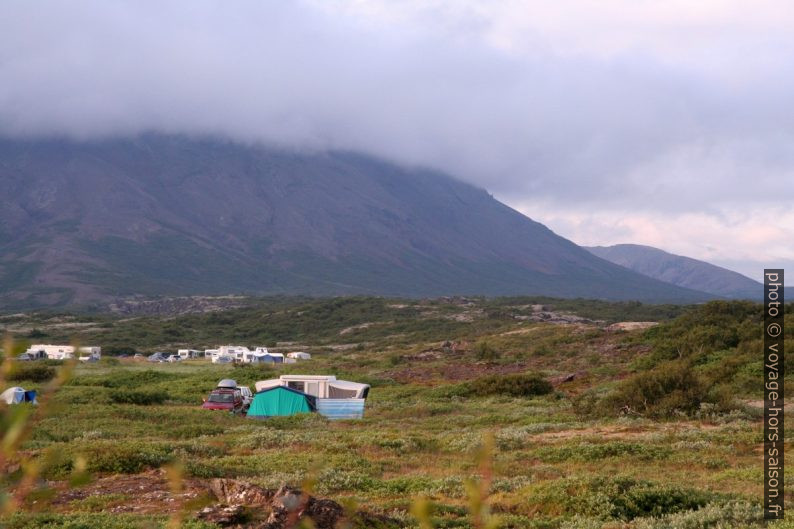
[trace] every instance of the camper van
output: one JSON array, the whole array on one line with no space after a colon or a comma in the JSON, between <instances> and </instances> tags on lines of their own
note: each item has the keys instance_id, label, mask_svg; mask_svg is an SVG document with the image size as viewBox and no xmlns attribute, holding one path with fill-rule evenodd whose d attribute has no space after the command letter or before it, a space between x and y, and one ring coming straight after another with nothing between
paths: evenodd
<instances>
[{"instance_id":1,"label":"camper van","mask_svg":"<svg viewBox=\"0 0 794 529\"><path fill-rule=\"evenodd\" d=\"M200 357L202 353L200 351L191 349L179 349L177 352L178 356L183 360L191 359Z\"/></svg>"}]
</instances>

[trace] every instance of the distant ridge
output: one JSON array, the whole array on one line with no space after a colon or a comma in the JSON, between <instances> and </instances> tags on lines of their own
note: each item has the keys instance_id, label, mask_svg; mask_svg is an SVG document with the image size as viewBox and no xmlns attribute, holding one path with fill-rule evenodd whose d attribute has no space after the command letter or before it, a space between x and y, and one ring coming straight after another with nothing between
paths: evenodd
<instances>
[{"instance_id":1,"label":"distant ridge","mask_svg":"<svg viewBox=\"0 0 794 529\"><path fill-rule=\"evenodd\" d=\"M300 294L321 296L359 294L415 297L445 295L536 295L675 302L699 302L711 296L651 279L597 257L494 199L485 191L431 170L406 168L361 154L340 152L302 153L234 143L216 139L195 139L179 136L148 135L140 137L86 142L62 140L0 140L0 308L54 306L106 302L125 297L236 294Z\"/></svg>"},{"instance_id":2,"label":"distant ridge","mask_svg":"<svg viewBox=\"0 0 794 529\"><path fill-rule=\"evenodd\" d=\"M761 300L763 293L763 285L741 274L706 262L683 256L675 255L653 247L633 244L620 244L606 247L598 246L585 248L599 257L647 276L682 287L698 290L726 298L739 299Z\"/></svg>"}]
</instances>

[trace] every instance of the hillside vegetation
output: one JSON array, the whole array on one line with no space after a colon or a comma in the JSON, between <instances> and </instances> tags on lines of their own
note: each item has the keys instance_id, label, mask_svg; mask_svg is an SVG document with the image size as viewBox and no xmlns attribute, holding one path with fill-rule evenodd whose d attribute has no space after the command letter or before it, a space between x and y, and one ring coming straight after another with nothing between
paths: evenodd
<instances>
[{"instance_id":1,"label":"hillside vegetation","mask_svg":"<svg viewBox=\"0 0 794 529\"><path fill-rule=\"evenodd\" d=\"M0 307L25 309L105 303L132 296L166 296L241 293L253 295L374 295L409 296L530 294L660 301L698 302L714 297L649 278L596 257L537 222L497 201L486 191L435 171L404 166L350 152L298 152L208 138L150 134L95 141L0 139Z\"/></svg>"},{"instance_id":2,"label":"hillside vegetation","mask_svg":"<svg viewBox=\"0 0 794 529\"><path fill-rule=\"evenodd\" d=\"M191 517L207 501L198 491L212 477L242 478L272 489L284 483L300 486L310 476L312 494L362 508L398 527L478 527L482 519L472 515L471 480L482 485L495 526L510 528L574 529L761 528L761 467L760 460L761 306L744 302L714 302L689 308L583 302L551 300L495 299L405 301L374 298L266 302L252 308L173 318L120 318L94 315L34 314L5 316L0 322L23 337L35 333L36 341L73 337L81 341L143 350L174 349L176 344L211 345L228 341L250 345L267 344L285 352L306 344L314 359L277 367L220 366L199 360L169 366L108 357L95 365L80 365L53 394L45 414L37 418L15 457L31 457L44 479L4 521L8 528L141 527L163 526L178 513L184 527L205 527ZM364 420L329 422L318 414L258 421L199 409L201 401L221 378L234 378L242 385L286 373L331 374L372 385ZM49 368L60 373L69 366L11 369L17 385L46 390ZM629 331L615 330L609 322L660 320L659 326ZM171 492L167 478L175 467L181 469L183 493ZM3 485L17 491L25 471L6 472ZM794 334L793 305L787 306L788 339ZM568 312L568 321L534 321ZM793 527L791 523L776 523L774 529ZM146 485L152 494L133 492Z\"/></svg>"}]
</instances>

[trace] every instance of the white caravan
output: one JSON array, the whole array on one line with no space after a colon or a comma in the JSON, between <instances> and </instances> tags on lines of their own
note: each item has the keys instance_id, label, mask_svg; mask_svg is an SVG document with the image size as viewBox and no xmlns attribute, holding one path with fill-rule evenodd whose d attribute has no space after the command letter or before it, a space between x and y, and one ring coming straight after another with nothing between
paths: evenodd
<instances>
[{"instance_id":1,"label":"white caravan","mask_svg":"<svg viewBox=\"0 0 794 529\"><path fill-rule=\"evenodd\" d=\"M30 358L41 358L45 355L48 359L57 360L63 360L75 358L75 346L66 345L34 344L29 347L26 353ZM94 361L101 359L101 347L89 346L84 346L77 349L80 360L87 361L89 360Z\"/></svg>"},{"instance_id":2,"label":"white caravan","mask_svg":"<svg viewBox=\"0 0 794 529\"><path fill-rule=\"evenodd\" d=\"M332 375L282 375L277 379L272 379L255 382L255 388L257 392L277 386L285 386L322 399L346 399L351 398L366 399L370 388L369 385L350 381L338 380Z\"/></svg>"},{"instance_id":3,"label":"white caravan","mask_svg":"<svg viewBox=\"0 0 794 529\"><path fill-rule=\"evenodd\" d=\"M178 356L183 360L197 358L201 357L201 351L190 349L179 349L177 352Z\"/></svg>"}]
</instances>

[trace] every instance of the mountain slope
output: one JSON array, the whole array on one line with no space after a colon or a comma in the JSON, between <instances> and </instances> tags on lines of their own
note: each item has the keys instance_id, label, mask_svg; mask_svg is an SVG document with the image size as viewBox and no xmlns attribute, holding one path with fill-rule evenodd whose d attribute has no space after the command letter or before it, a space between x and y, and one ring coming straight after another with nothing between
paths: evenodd
<instances>
[{"instance_id":1,"label":"mountain slope","mask_svg":"<svg viewBox=\"0 0 794 529\"><path fill-rule=\"evenodd\" d=\"M763 294L763 285L741 274L705 262L682 256L671 254L653 247L630 244L622 244L606 247L587 247L585 248L597 256L647 276L679 286L697 290L728 298L745 299L760 299Z\"/></svg>"},{"instance_id":2,"label":"mountain slope","mask_svg":"<svg viewBox=\"0 0 794 529\"><path fill-rule=\"evenodd\" d=\"M492 198L486 192L433 171L405 168L352 153L297 153L214 140L150 135L137 138L77 143L64 140L0 142L0 305L8 307L82 303L124 296L231 293L332 295L357 293L412 296L455 294L538 294L623 299L693 301L704 299L705 295L655 281L602 260Z\"/></svg>"}]
</instances>

